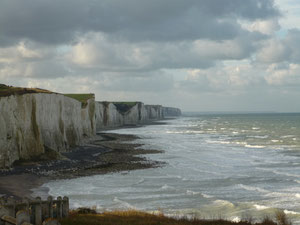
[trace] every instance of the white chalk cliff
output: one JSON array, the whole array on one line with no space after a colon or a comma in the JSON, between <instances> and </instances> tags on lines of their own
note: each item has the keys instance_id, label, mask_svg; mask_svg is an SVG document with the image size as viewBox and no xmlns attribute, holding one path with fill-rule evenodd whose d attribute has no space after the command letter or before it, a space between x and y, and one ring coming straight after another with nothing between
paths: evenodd
<instances>
[{"instance_id":1,"label":"white chalk cliff","mask_svg":"<svg viewBox=\"0 0 300 225\"><path fill-rule=\"evenodd\" d=\"M131 105L126 107L126 104L121 103L103 102L95 102L96 110L96 129L99 130L106 128L111 128L123 126L128 125L136 125L146 123L153 120L158 120L164 118L163 111L163 107L160 105L145 105L141 102L136 102Z\"/></svg>"},{"instance_id":2,"label":"white chalk cliff","mask_svg":"<svg viewBox=\"0 0 300 225\"><path fill-rule=\"evenodd\" d=\"M52 150L58 152L65 152L69 150L73 147L81 144L86 140L95 135L97 131L108 128L114 128L126 125L134 125L146 123L153 120L163 119L166 112L173 114L174 111L177 116L180 110L170 108L166 111L161 105L145 105L140 102L126 103L96 102L93 96L84 104L74 99L61 94L53 93L26 93L24 94L13 94L9 96L0 97L0 168L9 167L16 161L22 159L29 160L42 154L47 150Z\"/></svg>"},{"instance_id":3,"label":"white chalk cliff","mask_svg":"<svg viewBox=\"0 0 300 225\"><path fill-rule=\"evenodd\" d=\"M33 93L35 94L13 95L0 98L0 167L10 166L15 161L21 159L28 159L43 154L47 148L60 152L64 152L72 147L80 144L85 138L93 136L96 132L95 121L95 104L94 99L89 100L87 105L83 108L81 102L60 94Z\"/></svg>"}]
</instances>

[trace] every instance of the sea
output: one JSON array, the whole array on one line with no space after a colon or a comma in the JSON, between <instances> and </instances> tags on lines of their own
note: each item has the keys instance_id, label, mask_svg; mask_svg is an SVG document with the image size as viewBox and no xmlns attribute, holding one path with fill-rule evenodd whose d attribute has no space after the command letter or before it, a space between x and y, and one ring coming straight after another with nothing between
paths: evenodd
<instances>
[{"instance_id":1,"label":"sea","mask_svg":"<svg viewBox=\"0 0 300 225\"><path fill-rule=\"evenodd\" d=\"M164 150L164 153L144 156L150 159L167 163L163 167L78 178L77 179L52 181L43 185L42 189L49 188L49 194L55 196L69 196L71 208L84 207L92 207L100 211L119 210L141 210L154 213L161 212L168 216L179 217L196 217L204 219L225 219L235 221L245 219L260 220L268 216L272 218L278 210L282 210L294 224L300 224L300 114L296 113L267 113L263 114L214 114L208 115L202 114L177 118L173 120L166 120L164 124L109 131L115 133L136 135L141 138L133 142L145 144L142 148ZM36 193L40 192L37 188Z\"/></svg>"}]
</instances>

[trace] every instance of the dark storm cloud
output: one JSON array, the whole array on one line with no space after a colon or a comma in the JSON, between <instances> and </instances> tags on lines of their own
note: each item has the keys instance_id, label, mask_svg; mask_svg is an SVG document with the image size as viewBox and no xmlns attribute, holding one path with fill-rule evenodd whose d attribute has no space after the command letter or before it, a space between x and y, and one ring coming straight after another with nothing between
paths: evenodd
<instances>
[{"instance_id":1,"label":"dark storm cloud","mask_svg":"<svg viewBox=\"0 0 300 225\"><path fill-rule=\"evenodd\" d=\"M25 38L44 43L51 44L71 43L76 35L91 31L101 32L109 34L116 38L122 38L129 41L157 41L190 40L201 39L206 38L216 40L232 39L240 33L241 28L237 22L237 17L248 20L263 19L278 16L278 12L274 5L273 0L150 0L59 0L0 0L0 44L5 45L11 44L21 39Z\"/></svg>"}]
</instances>

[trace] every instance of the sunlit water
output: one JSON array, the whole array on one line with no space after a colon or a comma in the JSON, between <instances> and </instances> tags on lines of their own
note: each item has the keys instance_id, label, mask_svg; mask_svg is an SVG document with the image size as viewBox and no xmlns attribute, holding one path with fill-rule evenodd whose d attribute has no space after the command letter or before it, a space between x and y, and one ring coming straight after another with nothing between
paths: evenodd
<instances>
[{"instance_id":1,"label":"sunlit water","mask_svg":"<svg viewBox=\"0 0 300 225\"><path fill-rule=\"evenodd\" d=\"M198 216L202 218L223 218L234 220L251 217L256 218L262 218L268 215L273 216L275 209L282 209L296 223L300 223L300 114L254 114L250 115L203 115L195 117L184 117L179 119L168 121L166 125L155 125L132 129L124 129L112 131L118 133L139 135L142 139L135 141L145 144L144 148L158 149L165 150L166 153L147 156L151 159L167 162L166 167L81 178L70 180L53 181L44 185L50 189L49 194L54 196L65 195L70 197L72 207L93 206L100 210L121 209L134 209L150 211L160 210L169 215Z\"/></svg>"}]
</instances>

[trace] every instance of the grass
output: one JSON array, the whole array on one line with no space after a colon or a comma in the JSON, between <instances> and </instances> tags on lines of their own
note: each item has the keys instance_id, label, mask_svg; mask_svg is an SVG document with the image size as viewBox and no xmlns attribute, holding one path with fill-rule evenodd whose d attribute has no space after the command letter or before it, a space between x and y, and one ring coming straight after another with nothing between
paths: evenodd
<instances>
[{"instance_id":1,"label":"grass","mask_svg":"<svg viewBox=\"0 0 300 225\"><path fill-rule=\"evenodd\" d=\"M66 96L77 100L78 101L82 103L82 107L85 107L87 105L87 101L90 99L94 98L95 96L95 95L91 93L89 94L63 94Z\"/></svg>"},{"instance_id":2,"label":"grass","mask_svg":"<svg viewBox=\"0 0 300 225\"><path fill-rule=\"evenodd\" d=\"M171 218L167 217L162 214L156 215L138 211L130 210L132 211L122 211L106 212L98 214L93 210L82 209L75 211L71 212L69 217L60 220L61 225L126 225L291 225L283 212L276 214L277 223L267 218L265 218L262 222L256 223L249 221L242 221L238 223L220 219L218 220L204 220L198 219L176 218Z\"/></svg>"},{"instance_id":3,"label":"grass","mask_svg":"<svg viewBox=\"0 0 300 225\"><path fill-rule=\"evenodd\" d=\"M26 88L18 87L8 86L4 84L0 84L0 97L5 97L13 95L21 95L31 93L54 93L47 90L36 88Z\"/></svg>"},{"instance_id":4,"label":"grass","mask_svg":"<svg viewBox=\"0 0 300 225\"><path fill-rule=\"evenodd\" d=\"M9 86L4 84L0 84L0 97L5 97L13 95L21 95L31 93L55 93L47 90L36 88L29 88L17 87ZM83 107L84 107L87 105L87 101L92 98L94 98L94 94L63 94L66 96L77 100L81 102Z\"/></svg>"}]
</instances>

